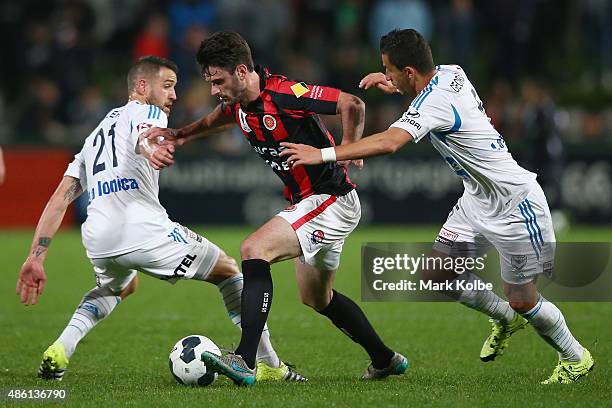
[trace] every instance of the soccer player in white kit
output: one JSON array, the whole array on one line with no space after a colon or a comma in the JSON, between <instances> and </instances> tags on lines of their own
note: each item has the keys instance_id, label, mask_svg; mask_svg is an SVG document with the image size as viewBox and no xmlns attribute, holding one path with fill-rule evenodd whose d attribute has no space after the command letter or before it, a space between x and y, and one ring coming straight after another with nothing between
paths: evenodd
<instances>
[{"instance_id":1,"label":"soccer player in white kit","mask_svg":"<svg viewBox=\"0 0 612 408\"><path fill-rule=\"evenodd\" d=\"M61 335L44 353L39 372L41 378L61 380L78 343L95 325L108 316L123 299L135 291L138 283L137 270L173 284L179 279L192 279L210 282L218 287L232 322L239 327L241 322L241 298L243 279L235 261L214 244L183 226L170 220L158 197L159 172L149 165L148 158L154 146L140 136L150 127L167 127L167 117L176 98L177 66L172 61L148 55L132 66L127 77L129 100L126 105L111 110L87 138L82 149L69 165L57 189L50 199L39 221L34 237L30 254L21 269L16 290L24 304L35 304L44 287L46 277L43 265L49 245L62 220L68 205L84 192L88 194L87 218L82 227L82 239L96 276L96 287L86 293ZM269 334L266 327L258 347L258 380L306 381L302 376L280 361L270 342Z\"/></svg>"},{"instance_id":2,"label":"soccer player in white kit","mask_svg":"<svg viewBox=\"0 0 612 408\"><path fill-rule=\"evenodd\" d=\"M424 38L415 29L394 30L382 37L380 46L385 73L370 73L359 83L362 88L376 87L387 93L399 92L410 97L412 101L407 111L387 130L351 144L322 149L299 144L283 143L286 149L280 154L295 166L363 158L394 152L410 141L418 142L425 138L429 140L456 174L462 178L465 192L453 208L434 243L433 257L481 257L492 245L499 251L501 274L508 303L489 290L461 290L446 293L467 306L490 316L493 326L492 332L483 345L480 356L482 361L491 361L502 354L510 336L530 323L540 336L559 353L559 362L552 375L542 383L571 383L588 374L594 365L591 353L575 339L567 326L560 310L537 292L535 281L538 275L552 273L555 247L555 238L551 217L546 198L534 174L520 167L509 153L503 138L491 124L476 91L461 68L456 65L434 66L431 50ZM424 272L425 278L437 281L461 280L474 283L480 279L473 274L460 274L453 271L430 270Z\"/></svg>"}]
</instances>

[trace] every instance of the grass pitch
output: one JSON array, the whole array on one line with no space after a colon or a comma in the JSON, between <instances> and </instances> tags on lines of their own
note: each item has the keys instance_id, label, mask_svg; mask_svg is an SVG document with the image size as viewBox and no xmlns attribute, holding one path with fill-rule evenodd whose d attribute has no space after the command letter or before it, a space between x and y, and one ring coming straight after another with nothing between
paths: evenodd
<instances>
[{"instance_id":1,"label":"grass pitch","mask_svg":"<svg viewBox=\"0 0 612 408\"><path fill-rule=\"evenodd\" d=\"M14 293L16 277L29 248L33 232L4 231L0 233L0 247L3 275L0 285L0 387L4 396L10 389L65 389L69 398L59 406L167 406L248 407L421 406L611 406L612 303L558 303L577 338L590 349L596 361L595 369L585 380L570 386L543 386L538 383L550 374L556 363L556 353L529 328L516 334L504 356L495 362L481 363L478 357L480 348L490 329L485 317L458 304L446 303L360 303L386 343L410 358L410 368L406 375L379 382L364 382L358 379L368 364L367 355L323 317L299 303L292 264L285 262L273 266L274 300L269 320L273 342L282 359L296 363L299 371L311 379L307 384L262 384L246 389L236 387L223 377L207 388L188 388L177 384L169 372L167 360L170 349L177 340L189 334L204 334L221 346L230 347L239 341L239 334L227 317L219 294L213 285L184 280L173 286L143 275L137 292L116 308L112 316L97 326L79 345L62 382L49 383L35 378L43 350L57 338L85 292L94 286L93 272L82 247L78 230L60 232L52 243L46 266L48 283L37 306L23 307ZM362 242L383 241L432 241L437 228L407 226L390 228L359 228L347 241L336 283L336 289L359 301L360 291L360 246ZM237 258L240 241L250 232L249 228L195 228ZM612 231L604 228L581 228L559 239L579 241L611 241Z\"/></svg>"}]
</instances>

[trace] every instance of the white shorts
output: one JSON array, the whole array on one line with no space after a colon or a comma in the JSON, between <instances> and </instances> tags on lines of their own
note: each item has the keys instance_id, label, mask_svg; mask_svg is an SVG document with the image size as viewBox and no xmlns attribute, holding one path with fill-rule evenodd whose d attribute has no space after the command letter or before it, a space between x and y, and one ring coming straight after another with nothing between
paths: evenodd
<instances>
[{"instance_id":1,"label":"white shorts","mask_svg":"<svg viewBox=\"0 0 612 408\"><path fill-rule=\"evenodd\" d=\"M344 196L336 196L325 194L312 195L280 212L278 216L286 220L293 228L298 238L302 252L302 261L307 264L319 269L329 271L338 269L340 257L345 238L358 226L361 214L360 202L356 191L352 190Z\"/></svg>"},{"instance_id":2,"label":"white shorts","mask_svg":"<svg viewBox=\"0 0 612 408\"><path fill-rule=\"evenodd\" d=\"M556 243L551 216L545 196L540 186L536 182L526 198L509 215L499 218L483 218L468 196L462 196L449 215L447 220L440 231L433 247L436 250L451 256L472 257L481 256L490 250L492 246L496 248L500 256L501 277L505 282L513 284L525 284L531 281L539 274L544 273L548 275L552 274Z\"/></svg>"},{"instance_id":3,"label":"white shorts","mask_svg":"<svg viewBox=\"0 0 612 408\"><path fill-rule=\"evenodd\" d=\"M175 223L173 228L168 230L167 238L141 249L114 257L89 259L94 266L97 285L101 287L107 287L114 292L119 292L126 288L138 271L169 282L173 285L179 279L190 279L205 280L216 263L220 254L220 249L214 244L180 224Z\"/></svg>"}]
</instances>

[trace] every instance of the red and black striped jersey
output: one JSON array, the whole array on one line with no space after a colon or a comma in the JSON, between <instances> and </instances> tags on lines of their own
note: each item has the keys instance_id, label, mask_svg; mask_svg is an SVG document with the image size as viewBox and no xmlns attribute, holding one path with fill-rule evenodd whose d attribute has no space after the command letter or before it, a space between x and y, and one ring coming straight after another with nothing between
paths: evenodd
<instances>
[{"instance_id":1,"label":"red and black striped jersey","mask_svg":"<svg viewBox=\"0 0 612 408\"><path fill-rule=\"evenodd\" d=\"M269 164L285 185L285 197L292 203L296 203L313 194L344 195L356 187L348 177L346 167L333 163L309 166L298 166L291 168L279 154L282 149L280 143L284 141L305 144L320 148L335 146L333 138L317 114L335 114L340 90L333 88L291 81L280 75L271 75L266 68L255 67L260 77L260 96L245 107L238 103L232 106L223 104L222 109L225 114L234 118L251 145L261 158Z\"/></svg>"}]
</instances>

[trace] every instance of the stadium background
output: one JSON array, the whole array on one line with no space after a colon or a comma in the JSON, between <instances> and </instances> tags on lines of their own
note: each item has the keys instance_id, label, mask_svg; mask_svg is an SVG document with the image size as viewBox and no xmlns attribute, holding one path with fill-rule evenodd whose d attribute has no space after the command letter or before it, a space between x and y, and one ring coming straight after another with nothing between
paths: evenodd
<instances>
[{"instance_id":1,"label":"stadium background","mask_svg":"<svg viewBox=\"0 0 612 408\"><path fill-rule=\"evenodd\" d=\"M7 166L7 180L0 188L0 256L4 278L0 282L0 389L49 387L33 378L42 352L61 330L84 291L92 286L91 268L80 242L78 224L83 217L85 201L70 210L63 229L54 240L46 266L49 282L38 306L24 309L14 295L14 282L30 244L35 223L71 157L108 109L126 103L125 73L139 55L154 54L169 57L179 64L178 100L169 121L175 127L197 119L215 106L207 86L201 79L193 56L202 38L219 29L240 31L251 45L255 61L293 79L337 87L360 96L367 104L366 135L385 128L401 114L409 102L374 91L361 92L356 85L365 73L381 69L377 39L394 27L416 27L431 41L436 63L458 63L467 71L496 127L500 130L516 160L540 175L560 230L560 241L609 241L612 237L612 2L604 0L575 1L533 0L379 0L155 1L131 0L43 1L0 2L0 36L4 39L0 69L0 140ZM177 406L197 402L212 406L286 405L309 406L435 405L454 406L580 405L603 406L609 403L612 349L610 345L612 306L602 303L560 304L577 337L585 340L598 362L597 370L585 382L570 389L545 389L536 385L554 366L554 353L532 332L519 335L501 363L482 365L476 356L489 329L485 318L458 305L396 302L360 303L382 336L412 359L410 375L380 384L362 384L355 380L367 363L363 354L326 322L299 303L290 262L274 266L275 300L269 323L279 352L312 378L306 388L283 384L235 392L226 381L202 391L178 387L167 371L166 353L176 340L192 332L205 334L227 348L238 339L213 286L182 282L170 290L166 283L143 277L140 290L82 342L63 383L51 385L69 390L74 405L87 406L115 403ZM240 241L256 226L284 207L281 184L236 130L189 145L179 153L177 165L161 173L161 199L172 218L193 227L237 258ZM350 170L351 178L357 183L364 208L362 226L347 240L336 288L359 300L360 245L372 241L431 241L462 190L460 182L429 144L409 145L393 156L368 160L363 171ZM325 118L334 135L339 135L337 118Z\"/></svg>"},{"instance_id":2,"label":"stadium background","mask_svg":"<svg viewBox=\"0 0 612 408\"><path fill-rule=\"evenodd\" d=\"M358 95L367 102L366 135L384 129L402 113L409 101L373 90L364 93L356 85L365 73L382 69L377 45L380 35L395 27L415 27L431 41L436 63L460 63L474 83L495 126L500 130L515 158L527 168L538 173L553 210L562 210L567 219L577 222L609 222L612 215L612 181L610 163L612 149L612 6L609 1L503 1L442 0L258 1L89 1L40 1L4 2L0 5L1 35L6 39L0 71L0 145L4 146L8 167L6 184L1 187L0 225L31 226L69 157L79 149L83 140L108 110L126 101L125 74L131 62L140 55L153 54L171 58L179 64L178 101L170 117L170 127L189 123L212 109L216 103L210 96L208 87L200 78L194 55L202 38L219 29L232 29L241 32L252 46L255 61L291 78L317 84L331 85ZM162 173L161 198L172 217L185 223L259 224L285 206L279 182L236 129L182 149L176 166ZM441 222L462 190L460 181L427 143L408 146L394 156L368 160L364 171L351 170L350 175L358 185L364 208L363 223ZM325 119L335 136L340 135L338 118ZM84 201L72 222L82 220Z\"/></svg>"}]
</instances>

